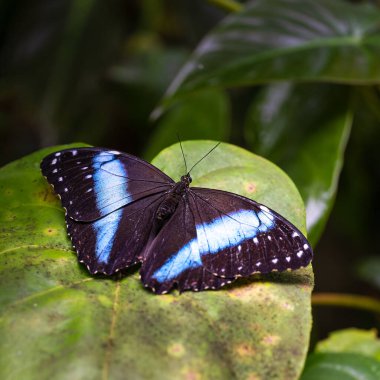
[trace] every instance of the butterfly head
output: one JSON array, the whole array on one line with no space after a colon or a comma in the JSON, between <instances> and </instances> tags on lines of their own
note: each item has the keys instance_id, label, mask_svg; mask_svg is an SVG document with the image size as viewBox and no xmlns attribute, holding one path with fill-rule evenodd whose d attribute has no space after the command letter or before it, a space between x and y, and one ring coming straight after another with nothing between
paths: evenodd
<instances>
[{"instance_id":1,"label":"butterfly head","mask_svg":"<svg viewBox=\"0 0 380 380\"><path fill-rule=\"evenodd\" d=\"M189 188L189 186L192 181L192 179L189 173L188 173L185 175L181 176L181 182L185 184L187 188L188 186Z\"/></svg>"}]
</instances>

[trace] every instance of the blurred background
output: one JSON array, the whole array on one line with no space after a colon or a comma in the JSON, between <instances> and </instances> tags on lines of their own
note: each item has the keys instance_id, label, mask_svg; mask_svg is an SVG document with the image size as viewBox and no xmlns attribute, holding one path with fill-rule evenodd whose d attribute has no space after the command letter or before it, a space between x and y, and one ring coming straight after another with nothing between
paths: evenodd
<instances>
[{"instance_id":1,"label":"blurred background","mask_svg":"<svg viewBox=\"0 0 380 380\"><path fill-rule=\"evenodd\" d=\"M150 159L163 148L176 141L176 132L180 133L182 139L209 138L231 142L258 153L245 128L245 117L253 100L262 96L262 87L231 88L222 96L215 96L213 104L204 104L202 97L190 99L205 116L211 107L218 108L220 117L211 128L202 123L202 117L198 117L195 123L191 112L184 110L180 113L172 112L152 122L151 115L179 70L201 40L228 12L210 1L200 0L171 1L167 0L84 0L78 1L56 0L0 0L0 165L5 164L46 146L75 142L80 142L117 149ZM379 88L375 86L370 93L357 88L354 97L357 105L351 132L345 154L345 160L334 207L320 240L315 248L316 256L314 263L316 280L315 292L337 292L379 296L380 282L379 204L380 158L378 151L380 136L380 99ZM364 328L379 327L379 321L373 314L358 310L315 306L314 338L320 340L330 331L352 326ZM167 127L168 119L171 125L187 125L175 129Z\"/></svg>"}]
</instances>

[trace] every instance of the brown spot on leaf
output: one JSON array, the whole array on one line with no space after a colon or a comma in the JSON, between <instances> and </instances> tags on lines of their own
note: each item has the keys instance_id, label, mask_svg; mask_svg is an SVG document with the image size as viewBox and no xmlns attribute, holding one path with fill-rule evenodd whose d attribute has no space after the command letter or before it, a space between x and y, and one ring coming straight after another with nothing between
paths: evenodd
<instances>
[{"instance_id":1,"label":"brown spot on leaf","mask_svg":"<svg viewBox=\"0 0 380 380\"><path fill-rule=\"evenodd\" d=\"M246 379L249 380L261 380L261 376L260 378L256 373L251 373L253 372L249 373Z\"/></svg>"},{"instance_id":2,"label":"brown spot on leaf","mask_svg":"<svg viewBox=\"0 0 380 380\"><path fill-rule=\"evenodd\" d=\"M235 349L236 352L238 356L243 357L250 357L254 356L256 352L254 348L252 346L245 343L238 345Z\"/></svg>"},{"instance_id":3,"label":"brown spot on leaf","mask_svg":"<svg viewBox=\"0 0 380 380\"><path fill-rule=\"evenodd\" d=\"M266 335L262 340L262 342L264 345L271 346L277 345L281 339L280 336L276 335Z\"/></svg>"},{"instance_id":4,"label":"brown spot on leaf","mask_svg":"<svg viewBox=\"0 0 380 380\"><path fill-rule=\"evenodd\" d=\"M167 351L169 355L176 357L182 357L185 353L185 349L182 343L176 342L168 346Z\"/></svg>"},{"instance_id":5,"label":"brown spot on leaf","mask_svg":"<svg viewBox=\"0 0 380 380\"><path fill-rule=\"evenodd\" d=\"M250 193L255 193L257 188L257 185L253 182L248 182L247 184L246 182L245 188L246 192L252 194Z\"/></svg>"},{"instance_id":6,"label":"brown spot on leaf","mask_svg":"<svg viewBox=\"0 0 380 380\"><path fill-rule=\"evenodd\" d=\"M43 231L45 235L53 236L57 234L58 230L55 228L50 227L45 229L43 230L45 231Z\"/></svg>"}]
</instances>

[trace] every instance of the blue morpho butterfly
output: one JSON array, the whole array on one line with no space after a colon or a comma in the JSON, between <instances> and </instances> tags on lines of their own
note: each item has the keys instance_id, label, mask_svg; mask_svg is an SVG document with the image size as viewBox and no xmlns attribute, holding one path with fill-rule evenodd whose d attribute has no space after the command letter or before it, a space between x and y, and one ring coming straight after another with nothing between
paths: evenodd
<instances>
[{"instance_id":1,"label":"blue morpho butterfly","mask_svg":"<svg viewBox=\"0 0 380 380\"><path fill-rule=\"evenodd\" d=\"M99 273L109 275L139 263L142 282L158 294L166 293L176 285L180 291L188 290L199 291L207 289L218 289L241 276L245 277L255 273L292 270L308 265L312 258L312 250L307 240L297 228L279 214L265 206L245 197L225 191L189 186L191 182L190 170L177 183L157 168L140 158L121 152L100 148L77 148L56 152L45 157L41 164L42 172L57 193L66 211L67 229L80 262L85 264L92 274Z\"/></svg>"}]
</instances>

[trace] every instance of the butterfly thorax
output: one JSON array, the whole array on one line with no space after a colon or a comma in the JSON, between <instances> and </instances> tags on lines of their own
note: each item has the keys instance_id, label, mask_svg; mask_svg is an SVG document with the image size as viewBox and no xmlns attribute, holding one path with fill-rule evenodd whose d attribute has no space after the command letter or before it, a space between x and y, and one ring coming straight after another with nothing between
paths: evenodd
<instances>
[{"instance_id":1,"label":"butterfly thorax","mask_svg":"<svg viewBox=\"0 0 380 380\"><path fill-rule=\"evenodd\" d=\"M172 189L168 192L158 208L156 214L156 219L163 222L170 218L174 213L177 208L181 198L185 195L188 188L192 180L189 174L182 176L180 181L175 184Z\"/></svg>"}]
</instances>

